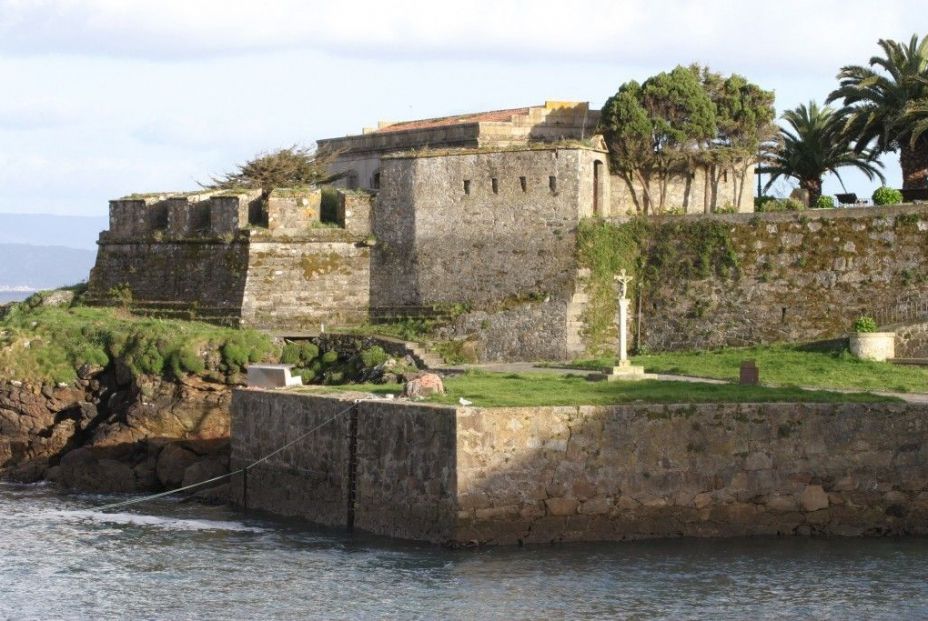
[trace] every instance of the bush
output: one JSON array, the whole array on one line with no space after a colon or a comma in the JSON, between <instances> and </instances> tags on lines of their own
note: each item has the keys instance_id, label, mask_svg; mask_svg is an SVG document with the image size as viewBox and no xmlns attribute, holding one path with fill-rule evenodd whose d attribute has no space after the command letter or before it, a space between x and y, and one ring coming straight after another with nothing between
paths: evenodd
<instances>
[{"instance_id":1,"label":"bush","mask_svg":"<svg viewBox=\"0 0 928 621\"><path fill-rule=\"evenodd\" d=\"M281 362L285 364L292 364L301 367L309 367L312 362L319 355L319 349L315 344L309 341L304 341L300 342L288 342L284 347L281 356Z\"/></svg>"},{"instance_id":2,"label":"bush","mask_svg":"<svg viewBox=\"0 0 928 621\"><path fill-rule=\"evenodd\" d=\"M761 212L799 211L804 210L805 206L801 202L791 198L783 199L779 199L771 197L759 197L767 200L755 200L755 205L756 211Z\"/></svg>"},{"instance_id":3,"label":"bush","mask_svg":"<svg viewBox=\"0 0 928 621\"><path fill-rule=\"evenodd\" d=\"M774 196L760 196L754 198L754 203L755 211L762 212L766 210L765 207L767 204L777 200Z\"/></svg>"},{"instance_id":4,"label":"bush","mask_svg":"<svg viewBox=\"0 0 928 621\"><path fill-rule=\"evenodd\" d=\"M867 316L862 316L853 322L853 331L859 333L871 333L877 331L877 324L873 317Z\"/></svg>"},{"instance_id":5,"label":"bush","mask_svg":"<svg viewBox=\"0 0 928 621\"><path fill-rule=\"evenodd\" d=\"M835 201L832 196L822 195L817 199L815 204L812 208L820 209L824 209L835 208Z\"/></svg>"},{"instance_id":6,"label":"bush","mask_svg":"<svg viewBox=\"0 0 928 621\"><path fill-rule=\"evenodd\" d=\"M902 202L902 195L900 191L896 189L883 186L876 189L872 196L873 203L876 205L888 205L897 204Z\"/></svg>"},{"instance_id":7,"label":"bush","mask_svg":"<svg viewBox=\"0 0 928 621\"><path fill-rule=\"evenodd\" d=\"M362 351L360 355L362 363L365 368L373 368L385 362L390 356L379 346L375 346Z\"/></svg>"}]
</instances>

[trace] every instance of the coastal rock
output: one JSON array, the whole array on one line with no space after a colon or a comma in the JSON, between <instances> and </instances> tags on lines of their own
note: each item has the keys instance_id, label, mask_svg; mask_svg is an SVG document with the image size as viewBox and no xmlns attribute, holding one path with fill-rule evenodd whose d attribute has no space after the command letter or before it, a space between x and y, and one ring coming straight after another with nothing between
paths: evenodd
<instances>
[{"instance_id":1,"label":"coastal rock","mask_svg":"<svg viewBox=\"0 0 928 621\"><path fill-rule=\"evenodd\" d=\"M197 463L199 459L195 453L176 444L169 444L163 448L158 457L156 470L158 479L168 489L180 486L184 480L187 469Z\"/></svg>"}]
</instances>

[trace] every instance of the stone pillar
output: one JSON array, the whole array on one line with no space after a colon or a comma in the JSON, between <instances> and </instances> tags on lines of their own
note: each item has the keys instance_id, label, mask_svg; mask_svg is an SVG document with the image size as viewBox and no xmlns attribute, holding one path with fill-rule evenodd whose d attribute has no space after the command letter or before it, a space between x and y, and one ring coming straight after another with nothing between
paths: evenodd
<instances>
[{"instance_id":1,"label":"stone pillar","mask_svg":"<svg viewBox=\"0 0 928 621\"><path fill-rule=\"evenodd\" d=\"M627 353L627 323L629 300L623 297L619 302L619 365L624 367L629 365Z\"/></svg>"}]
</instances>

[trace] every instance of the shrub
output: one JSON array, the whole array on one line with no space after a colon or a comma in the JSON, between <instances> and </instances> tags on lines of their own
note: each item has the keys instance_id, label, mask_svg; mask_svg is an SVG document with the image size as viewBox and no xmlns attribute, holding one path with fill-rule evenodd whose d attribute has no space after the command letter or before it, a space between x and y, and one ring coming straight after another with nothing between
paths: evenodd
<instances>
[{"instance_id":1,"label":"shrub","mask_svg":"<svg viewBox=\"0 0 928 621\"><path fill-rule=\"evenodd\" d=\"M754 203L755 211L761 212L766 211L765 207L767 204L777 200L774 196L760 196L754 198Z\"/></svg>"},{"instance_id":2,"label":"shrub","mask_svg":"<svg viewBox=\"0 0 928 621\"><path fill-rule=\"evenodd\" d=\"M833 197L826 195L822 195L817 199L815 204L813 208L820 209L824 209L835 208L835 201Z\"/></svg>"},{"instance_id":3,"label":"shrub","mask_svg":"<svg viewBox=\"0 0 928 621\"><path fill-rule=\"evenodd\" d=\"M902 203L902 195L900 191L896 189L883 186L876 189L872 196L873 203L876 205L887 205Z\"/></svg>"},{"instance_id":4,"label":"shrub","mask_svg":"<svg viewBox=\"0 0 928 621\"><path fill-rule=\"evenodd\" d=\"M760 197L768 200L761 201L760 203L755 202L756 210L760 212L800 211L805 209L803 203L797 200L789 198L785 199L779 199L771 197Z\"/></svg>"},{"instance_id":5,"label":"shrub","mask_svg":"<svg viewBox=\"0 0 928 621\"><path fill-rule=\"evenodd\" d=\"M330 364L335 363L338 359L338 352L334 350L330 350L323 354L321 359L324 364Z\"/></svg>"},{"instance_id":6,"label":"shrub","mask_svg":"<svg viewBox=\"0 0 928 621\"><path fill-rule=\"evenodd\" d=\"M861 316L853 322L853 331L859 333L871 333L877 331L877 324L873 317L867 316Z\"/></svg>"},{"instance_id":7,"label":"shrub","mask_svg":"<svg viewBox=\"0 0 928 621\"><path fill-rule=\"evenodd\" d=\"M318 356L319 352L318 346L309 341L304 341L300 342L288 342L284 347L281 356L281 362L285 364L292 364L301 367L309 367L313 360Z\"/></svg>"},{"instance_id":8,"label":"shrub","mask_svg":"<svg viewBox=\"0 0 928 621\"><path fill-rule=\"evenodd\" d=\"M379 346L374 346L365 350L360 353L361 360L365 368L373 368L385 362L390 356Z\"/></svg>"}]
</instances>

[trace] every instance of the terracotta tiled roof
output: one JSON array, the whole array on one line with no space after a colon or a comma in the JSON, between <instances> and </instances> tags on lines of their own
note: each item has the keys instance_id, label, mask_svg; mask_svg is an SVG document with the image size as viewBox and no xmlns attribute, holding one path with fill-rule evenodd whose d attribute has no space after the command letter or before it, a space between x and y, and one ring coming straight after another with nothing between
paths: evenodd
<instances>
[{"instance_id":1,"label":"terracotta tiled roof","mask_svg":"<svg viewBox=\"0 0 928 621\"><path fill-rule=\"evenodd\" d=\"M424 129L468 123L481 122L501 122L510 121L512 117L517 115L522 116L529 114L530 108L524 107L522 108L508 109L452 116L402 122L396 123L377 129L375 133L380 133L419 129Z\"/></svg>"}]
</instances>

